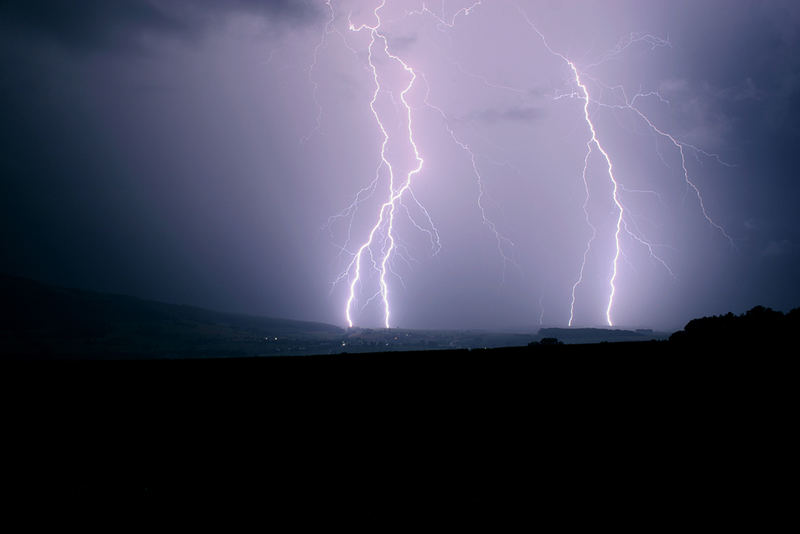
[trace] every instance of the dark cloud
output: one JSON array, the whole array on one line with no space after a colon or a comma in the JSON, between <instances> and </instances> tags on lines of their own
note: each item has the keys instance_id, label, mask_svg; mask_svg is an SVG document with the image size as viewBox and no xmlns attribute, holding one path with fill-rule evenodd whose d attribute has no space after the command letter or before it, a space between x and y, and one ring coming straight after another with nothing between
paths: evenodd
<instances>
[{"instance_id":1,"label":"dark cloud","mask_svg":"<svg viewBox=\"0 0 800 534\"><path fill-rule=\"evenodd\" d=\"M315 2L311 0L230 0L223 3L216 0L198 0L190 3L199 7L220 12L243 11L261 15L267 18L278 18L297 23L305 23L318 19L322 13L321 2Z\"/></svg>"},{"instance_id":2,"label":"dark cloud","mask_svg":"<svg viewBox=\"0 0 800 534\"><path fill-rule=\"evenodd\" d=\"M376 176L381 135L368 106L376 85L367 63L368 32L348 32L349 11L371 24L370 2L337 0L333 26L326 26L328 11L321 0L0 0L0 271L58 284L228 310L342 323L346 283L330 288L349 258L339 247L351 229L355 246L377 211L381 193L364 200L351 224L342 217L329 233L318 230ZM685 195L678 151L629 114L593 107L601 137L628 188L660 194L629 193L630 211L676 273L675 280L633 239L626 238L620 283L619 320L651 327L678 327L694 316L746 310L757 304L785 310L800 303L800 286L794 282L800 261L796 152L800 139L800 1L760 1L624 0L600 3L519 1L555 47L589 64L631 30L670 38L671 48L630 47L617 58L592 69L590 87L604 103L616 103L612 92L600 93L599 86L621 84L631 93L659 89L669 105L650 97L639 102L659 127L736 165L730 168L705 157L686 157L691 177L702 191L709 214L735 238L736 251L704 220L692 191ZM581 176L588 132L580 99L552 98L574 89L565 63L548 52L511 3L487 3L451 28L438 28L402 13L419 7L419 0L393 0L386 5L389 49L429 76L410 92L416 138L425 166L416 191L442 235L443 250L432 260L426 235L402 218L404 246L418 263L397 265L407 289L391 278L397 325L433 327L519 325L540 318L561 326L569 317L570 296L589 235ZM592 154L589 182L601 192L590 213L602 222L576 303L580 324L603 324L614 210L601 194L607 182L599 153ZM381 93L379 104L394 128L405 126L395 85L408 79L397 66L379 56L380 81L395 91L393 100ZM481 209L513 243L518 270L505 271L493 234L481 218ZM447 126L474 151L483 182L477 184L469 156L448 134ZM424 104L426 90L451 121L444 122ZM376 316L376 298L358 312L368 326ZM402 167L403 144L391 144ZM380 169L381 189L389 177ZM479 186L487 188L480 207Z\"/></svg>"},{"instance_id":3,"label":"dark cloud","mask_svg":"<svg viewBox=\"0 0 800 534\"><path fill-rule=\"evenodd\" d=\"M84 0L77 2L66 0L33 1L25 0L0 0L0 22L7 28L50 39L67 46L83 49L102 47L125 47L134 43L144 34L156 34L189 37L203 31L213 19L233 13L249 13L269 19L294 24L301 24L316 20L321 11L309 0L231 0L223 3L210 0L172 0L168 2L149 0Z\"/></svg>"},{"instance_id":4,"label":"dark cloud","mask_svg":"<svg viewBox=\"0 0 800 534\"><path fill-rule=\"evenodd\" d=\"M96 46L119 40L123 33L127 35L141 28L149 28L156 31L185 31L180 22L169 16L153 4L134 0L126 0L115 2L108 2L101 0L88 0L76 3L62 0L52 0L48 2L17 0L4 0L0 5L0 14L6 26L15 27L23 32L28 32L40 37L45 37L53 39L60 43L82 48Z\"/></svg>"},{"instance_id":5,"label":"dark cloud","mask_svg":"<svg viewBox=\"0 0 800 534\"><path fill-rule=\"evenodd\" d=\"M504 121L521 122L527 122L537 120L542 118L546 115L543 109L536 107L513 107L504 109L487 109L474 112L469 115L468 119L492 123Z\"/></svg>"},{"instance_id":6,"label":"dark cloud","mask_svg":"<svg viewBox=\"0 0 800 534\"><path fill-rule=\"evenodd\" d=\"M415 45L418 40L418 35L406 35L404 36L393 36L389 38L389 44L392 51L396 53L407 50L408 49Z\"/></svg>"}]
</instances>

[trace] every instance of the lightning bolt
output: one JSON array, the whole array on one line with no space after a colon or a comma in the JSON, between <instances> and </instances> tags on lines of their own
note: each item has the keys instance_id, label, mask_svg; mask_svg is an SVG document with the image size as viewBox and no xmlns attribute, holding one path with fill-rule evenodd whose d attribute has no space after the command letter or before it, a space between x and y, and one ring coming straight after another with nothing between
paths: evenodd
<instances>
[{"instance_id":1,"label":"lightning bolt","mask_svg":"<svg viewBox=\"0 0 800 534\"><path fill-rule=\"evenodd\" d=\"M576 85L580 88L584 104L583 108L585 120L592 136L587 143L587 155L585 161L587 165L594 146L601 153L606 163L608 176L612 184L613 194L613 200L618 212L616 223L616 229L614 234L615 250L612 265L612 274L609 281L610 291L606 313L606 319L609 326L613 326L611 315L615 295L617 290L616 281L618 274L618 263L621 251L620 242L620 235L622 231L625 209L619 198L619 184L614 174L613 164L609 155L598 139L596 128L592 121L589 110L590 99L588 90L582 81L578 70L574 63L561 56L566 61L574 75ZM569 324L571 327L574 307L574 298L571 307L571 319ZM586 182L586 166L585 164L583 175ZM585 263L586 253L583 258ZM596 234L593 227L593 234ZM582 265L582 272L585 265Z\"/></svg>"},{"instance_id":2,"label":"lightning bolt","mask_svg":"<svg viewBox=\"0 0 800 534\"><path fill-rule=\"evenodd\" d=\"M402 197L410 191L413 177L421 172L424 163L414 138L412 122L412 110L406 98L413 87L417 77L416 71L398 56L391 53L386 35L381 31L382 23L380 12L385 6L387 0L383 0L373 11L375 25L363 24L357 27L352 22L348 25L351 32L369 31L370 39L368 49L368 64L371 70L375 87L369 107L383 137L381 145L378 172L382 168L388 169L389 179L388 198L381 204L376 222L372 226L367 239L358 247L346 269L339 279L349 279L349 292L345 307L345 317L349 327L354 327L353 310L358 285L362 278L362 265L367 254L373 267L379 274L379 291L375 294L381 298L383 305L384 327L391 328L391 313L389 287L387 277L391 272L390 260L398 245L394 226L398 206L402 204ZM382 53L387 57L401 66L409 76L408 83L402 90L399 98L406 115L407 140L413 151L415 164L401 179L395 175L395 168L387 153L387 147L390 141L390 135L376 107L378 97L384 89L381 84L379 70L375 63L376 47L382 42ZM373 247L380 238L381 242L378 254L378 260L374 257ZM409 193L417 205L421 207L428 221L432 220L423 206ZM432 239L438 243L438 233L433 226L431 233Z\"/></svg>"},{"instance_id":3,"label":"lightning bolt","mask_svg":"<svg viewBox=\"0 0 800 534\"><path fill-rule=\"evenodd\" d=\"M348 219L347 238L340 251L347 253L352 234L353 218L360 205L376 191L382 169L387 169L389 174L389 195L379 209L377 219L371 228L367 238L351 255L351 260L333 283L333 287L344 280L348 280L348 297L345 304L345 316L348 326L354 327L353 310L355 306L357 290L362 281L365 261L378 275L380 289L366 300L364 306L380 297L383 305L384 327L390 328L391 310L387 275L392 274L403 284L403 280L391 268L392 255L399 253L394 227L398 207L402 207L414 227L429 236L434 256L441 248L439 235L429 213L415 195L411 186L413 177L421 172L424 162L415 141L412 124L412 109L406 98L418 78L422 78L426 87L424 106L440 115L445 129L455 144L467 154L478 189L477 204L483 224L490 230L496 241L498 252L503 262L503 280L508 264L518 267L509 251L515 244L502 234L488 214L484 203L487 194L475 151L456 134L451 125L451 120L443 110L430 102L430 87L423 73L415 71L408 63L390 51L387 37L381 30L383 23L380 12L387 4L384 0L372 11L376 21L374 25L363 24L357 27L350 22L349 29L353 32L368 31L370 36L367 61L375 87L369 108L383 137L378 165L373 181L357 193L352 203L339 213L329 218L326 227L341 219ZM382 86L375 60L377 48L381 48L384 55L397 63L410 75L408 84L400 91L400 106L405 110L408 144L412 147L416 164L403 178L397 179L392 161L387 157L387 147L390 141L390 134L375 106L381 91L390 92ZM468 15L480 5L479 0L469 7L458 10L449 20L433 12L424 3L420 11L407 12L407 15L432 15L440 27L452 27L458 17ZM425 225L419 224L411 214L405 202L409 198L423 215ZM330 25L334 19L332 6L326 2L331 11ZM327 26L320 43L331 30ZM406 256L397 255L407 261Z\"/></svg>"},{"instance_id":4,"label":"lightning bolt","mask_svg":"<svg viewBox=\"0 0 800 534\"><path fill-rule=\"evenodd\" d=\"M390 279L403 280L392 266L395 259L410 265L412 258L397 234L397 215L403 213L415 228L429 236L434 256L441 248L438 231L429 213L413 192L412 182L422 172L424 163L414 135L413 110L407 98L421 77L426 87L423 106L439 115L449 136L469 160L477 189L477 206L483 223L493 235L505 270L508 264L516 265L511 254L514 243L502 234L488 215L485 203L487 195L477 153L457 132L450 116L430 100L431 88L426 77L390 49L382 15L388 0L382 0L372 11L373 22L356 25L348 18L348 27L351 33L365 33L369 36L366 64L374 86L369 108L381 136L379 158L372 181L357 192L349 206L327 220L327 229L340 220L348 220L346 237L339 254L349 256L346 266L333 283L333 287L345 281L348 289L344 313L348 327L354 327L356 311L377 300L382 304L384 327L392 326ZM619 259L628 260L623 249L623 238L640 247L672 277L677 276L656 250L668 246L650 241L641 230L624 200L632 195L653 195L664 204L656 191L626 188L618 176L613 158L605 146L592 111L600 107L633 114L656 137L665 140L679 155L683 181L687 192L693 192L703 218L735 248L734 241L724 228L711 217L699 188L690 175L687 165L687 153L710 158L723 165L729 165L718 156L686 142L657 125L637 106L640 99L655 98L665 105L670 103L655 91L639 92L630 99L622 86L610 87L591 76L592 69L616 59L634 45L656 48L670 46L670 41L647 34L629 34L596 61L580 67L573 59L555 50L523 9L517 5L522 18L537 35L548 52L561 61L569 75L570 92L555 96L555 100L570 98L581 101L582 119L587 131L586 148L581 174L585 195L582 207L590 235L585 245L577 277L571 287L568 325L573 327L578 289L586 281L587 262L599 232L590 215L590 167L599 156L609 187L609 199L613 209L613 249L608 272L605 320L609 327L614 325L614 309L620 281ZM313 62L307 71L317 112L313 131L301 140L305 142L321 130L322 108L318 101L319 86L314 75L321 50L327 45L329 36L336 32L351 52L358 55L335 25L337 17L331 0L325 0L329 16L313 52ZM382 191L382 178L388 174L388 185L366 238L353 248L353 228L355 215L364 203ZM442 3L440 13L430 9L424 1L418 10L406 10L406 16L432 17L441 32L454 28L459 17L469 16L484 3L478 0L448 16ZM405 133L398 134L377 106L381 95L389 95L403 116L397 123ZM456 70L490 87L525 96L528 90L500 83L465 69L460 63L452 62ZM398 86L388 86L384 79L387 59L406 74ZM398 144L409 146L413 162L407 170L400 171L401 163L390 147ZM365 299L358 298L366 289L368 269L371 273L370 284L377 280L377 288ZM610 104L603 95L605 89L615 95ZM540 324L544 312L540 297ZM598 86L601 97L592 93ZM666 163L657 145L659 158ZM412 215L412 208L421 218Z\"/></svg>"},{"instance_id":5,"label":"lightning bolt","mask_svg":"<svg viewBox=\"0 0 800 534\"><path fill-rule=\"evenodd\" d=\"M610 270L609 293L605 314L607 325L614 326L612 315L619 273L619 260L622 254L621 236L623 232L648 250L650 257L659 262L674 279L675 274L666 262L655 252L654 245L632 228L636 224L627 222L629 218L620 194L625 189L615 175L613 161L601 142L590 112L590 104L627 110L636 114L652 132L669 140L679 152L685 184L695 193L702 214L706 221L719 232L735 247L733 240L723 227L714 221L709 215L699 189L690 178L686 164L685 149L690 149L727 165L715 154L710 154L697 147L681 142L674 136L657 127L635 104L638 98L654 96L665 102L657 92L639 93L629 100L622 87L618 87L623 96L624 104L611 105L600 103L593 99L584 80L584 76L574 61L551 47L543 33L535 25L521 7L516 7L532 30L538 35L546 49L554 56L560 59L569 69L575 89L569 96L583 101L583 117L590 134L582 174L586 195L583 207L586 222L591 230L591 236L585 248L578 276L571 291L569 327L574 325L576 291L583 281L588 255L597 236L597 229L592 223L588 212L589 190L587 175L591 155L595 149L601 154L612 189L611 197L616 210L614 238L614 252ZM619 56L623 51L637 43L645 43L653 49L664 46L670 46L669 41L646 34L631 34L598 61L587 66L587 71Z\"/></svg>"},{"instance_id":6,"label":"lightning bolt","mask_svg":"<svg viewBox=\"0 0 800 534\"><path fill-rule=\"evenodd\" d=\"M610 290L605 316L608 325L613 327L613 321L611 316L615 295L617 291L616 282L618 274L618 264L621 253L620 235L623 229L623 222L625 214L625 209L620 199L620 186L614 174L614 166L610 156L599 140L596 128L592 120L589 108L591 101L588 89L582 80L580 72L574 62L564 55L554 50L549 44L543 33L536 27L522 8L516 6L524 19L540 38L548 51L553 55L559 58L568 66L573 78L574 83L578 90L577 98L583 100L583 113L585 121L590 133L582 173L582 177L587 195L583 205L586 221L592 231L592 235L587 243L577 281L573 285L571 295L569 326L573 326L576 289L583 281L587 258L593 242L597 235L596 227L591 223L588 211L588 201L589 189L587 175L590 157L595 149L601 154L606 166L607 174L612 186L612 197L617 213L614 236L615 248L611 268L612 273L608 283Z\"/></svg>"}]
</instances>

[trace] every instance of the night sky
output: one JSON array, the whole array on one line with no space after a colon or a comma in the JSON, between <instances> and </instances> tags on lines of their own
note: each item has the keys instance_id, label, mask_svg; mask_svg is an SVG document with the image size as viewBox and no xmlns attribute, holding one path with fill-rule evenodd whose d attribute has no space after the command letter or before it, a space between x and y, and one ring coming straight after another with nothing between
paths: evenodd
<instances>
[{"instance_id":1,"label":"night sky","mask_svg":"<svg viewBox=\"0 0 800 534\"><path fill-rule=\"evenodd\" d=\"M612 314L614 326L680 329L689 319L762 305L785 311L800 305L797 159L800 145L800 4L794 0L386 0L370 66L370 28L352 32L349 26L377 26L380 0L0 0L0 272L66 285L221 310L347 324L344 308L354 279L354 256L376 222L389 190L389 167L380 164L383 138L371 106L377 73L381 88L372 107L387 129L386 154L398 184L417 164L409 141L406 103L412 118L413 140L424 163L397 204L386 278L392 325L406 328L531 328L568 325L574 287L574 326L605 325L619 211L605 161L597 147L586 157L590 137L583 97L565 58L574 63L589 94L589 116L618 183L617 201L624 207ZM385 225L363 257L351 313L356 326L381 326L384 322L379 266L389 244ZM683 147L687 175L697 191L684 179L679 148L626 106L637 93L635 108ZM406 94L411 77L380 39L417 75Z\"/></svg>"}]
</instances>

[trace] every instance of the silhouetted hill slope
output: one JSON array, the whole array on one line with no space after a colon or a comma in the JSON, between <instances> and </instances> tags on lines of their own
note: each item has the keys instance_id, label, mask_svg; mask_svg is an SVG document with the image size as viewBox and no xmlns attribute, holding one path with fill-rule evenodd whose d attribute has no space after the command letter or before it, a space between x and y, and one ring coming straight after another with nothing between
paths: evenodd
<instances>
[{"instance_id":1,"label":"silhouetted hill slope","mask_svg":"<svg viewBox=\"0 0 800 534\"><path fill-rule=\"evenodd\" d=\"M658 333L651 331L637 331L616 329L594 328L541 328L538 333L538 339L555 338L562 342L569 344L602 343L600 342L630 342L647 341L667 338L669 334Z\"/></svg>"},{"instance_id":2,"label":"silhouetted hill slope","mask_svg":"<svg viewBox=\"0 0 800 534\"><path fill-rule=\"evenodd\" d=\"M241 356L271 353L284 338L301 337L311 343L316 338L342 334L344 330L329 324L259 317L212 311L195 307L162 303L133 297L54 287L23 278L0 275L0 355L42 357L166 357Z\"/></svg>"},{"instance_id":3,"label":"silhouetted hill slope","mask_svg":"<svg viewBox=\"0 0 800 534\"><path fill-rule=\"evenodd\" d=\"M757 346L768 347L784 345L795 345L800 328L800 308L796 308L785 314L762 306L757 306L741 315L730 313L723 316L705 317L691 320L682 330L670 336L670 342L677 345L686 346Z\"/></svg>"},{"instance_id":4,"label":"silhouetted hill slope","mask_svg":"<svg viewBox=\"0 0 800 534\"><path fill-rule=\"evenodd\" d=\"M666 337L656 332L584 328L548 328L540 330L537 336L469 330L463 331L390 329L344 329L326 324L242 315L145 300L134 297L55 287L18 277L0 275L0 358L86 359L215 358L268 356L333 355L340 360L379 357L385 361L401 358L408 362L430 360L446 364L452 358L441 350L513 347L531 345L527 351L513 353L524 359L530 354L543 354L539 341L545 345L559 340L568 344L583 344L580 353L602 354L600 343L619 345L610 354L626 350L620 345L633 343L646 353L673 351L690 346L770 346L794 342L800 309L785 314L759 306L740 316L731 314L692 320L665 345L650 345L635 343ZM482 353L473 351L468 358L458 352L460 361L505 357L513 352ZM403 356L385 357L388 351L403 351Z\"/></svg>"}]
</instances>

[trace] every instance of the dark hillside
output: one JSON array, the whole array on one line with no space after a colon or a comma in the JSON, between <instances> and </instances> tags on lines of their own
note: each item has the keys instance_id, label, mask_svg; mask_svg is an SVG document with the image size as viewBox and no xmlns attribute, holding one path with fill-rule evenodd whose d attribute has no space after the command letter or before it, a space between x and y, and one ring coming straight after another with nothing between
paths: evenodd
<instances>
[{"instance_id":1,"label":"dark hillside","mask_svg":"<svg viewBox=\"0 0 800 534\"><path fill-rule=\"evenodd\" d=\"M682 331L674 333L670 338L671 342L680 346L741 348L746 347L760 347L766 349L783 346L787 349L792 346L796 346L800 329L800 308L795 308L786 314L761 306L757 306L739 316L731 313L721 316L705 317L691 320Z\"/></svg>"},{"instance_id":2,"label":"dark hillside","mask_svg":"<svg viewBox=\"0 0 800 534\"><path fill-rule=\"evenodd\" d=\"M127 358L242 356L277 353L287 340L301 336L308 343L319 337L340 336L343 332L340 328L325 324L224 313L188 306L161 303L127 296L106 294L50 286L22 278L0 275L0 355L18 357L79 358Z\"/></svg>"},{"instance_id":3,"label":"dark hillside","mask_svg":"<svg viewBox=\"0 0 800 534\"><path fill-rule=\"evenodd\" d=\"M666 339L669 335L648 330L641 330L637 331L607 328L543 328L539 330L537 337L541 339L546 338L555 338L565 343L589 343L612 342L629 342L646 341L660 339Z\"/></svg>"}]
</instances>

